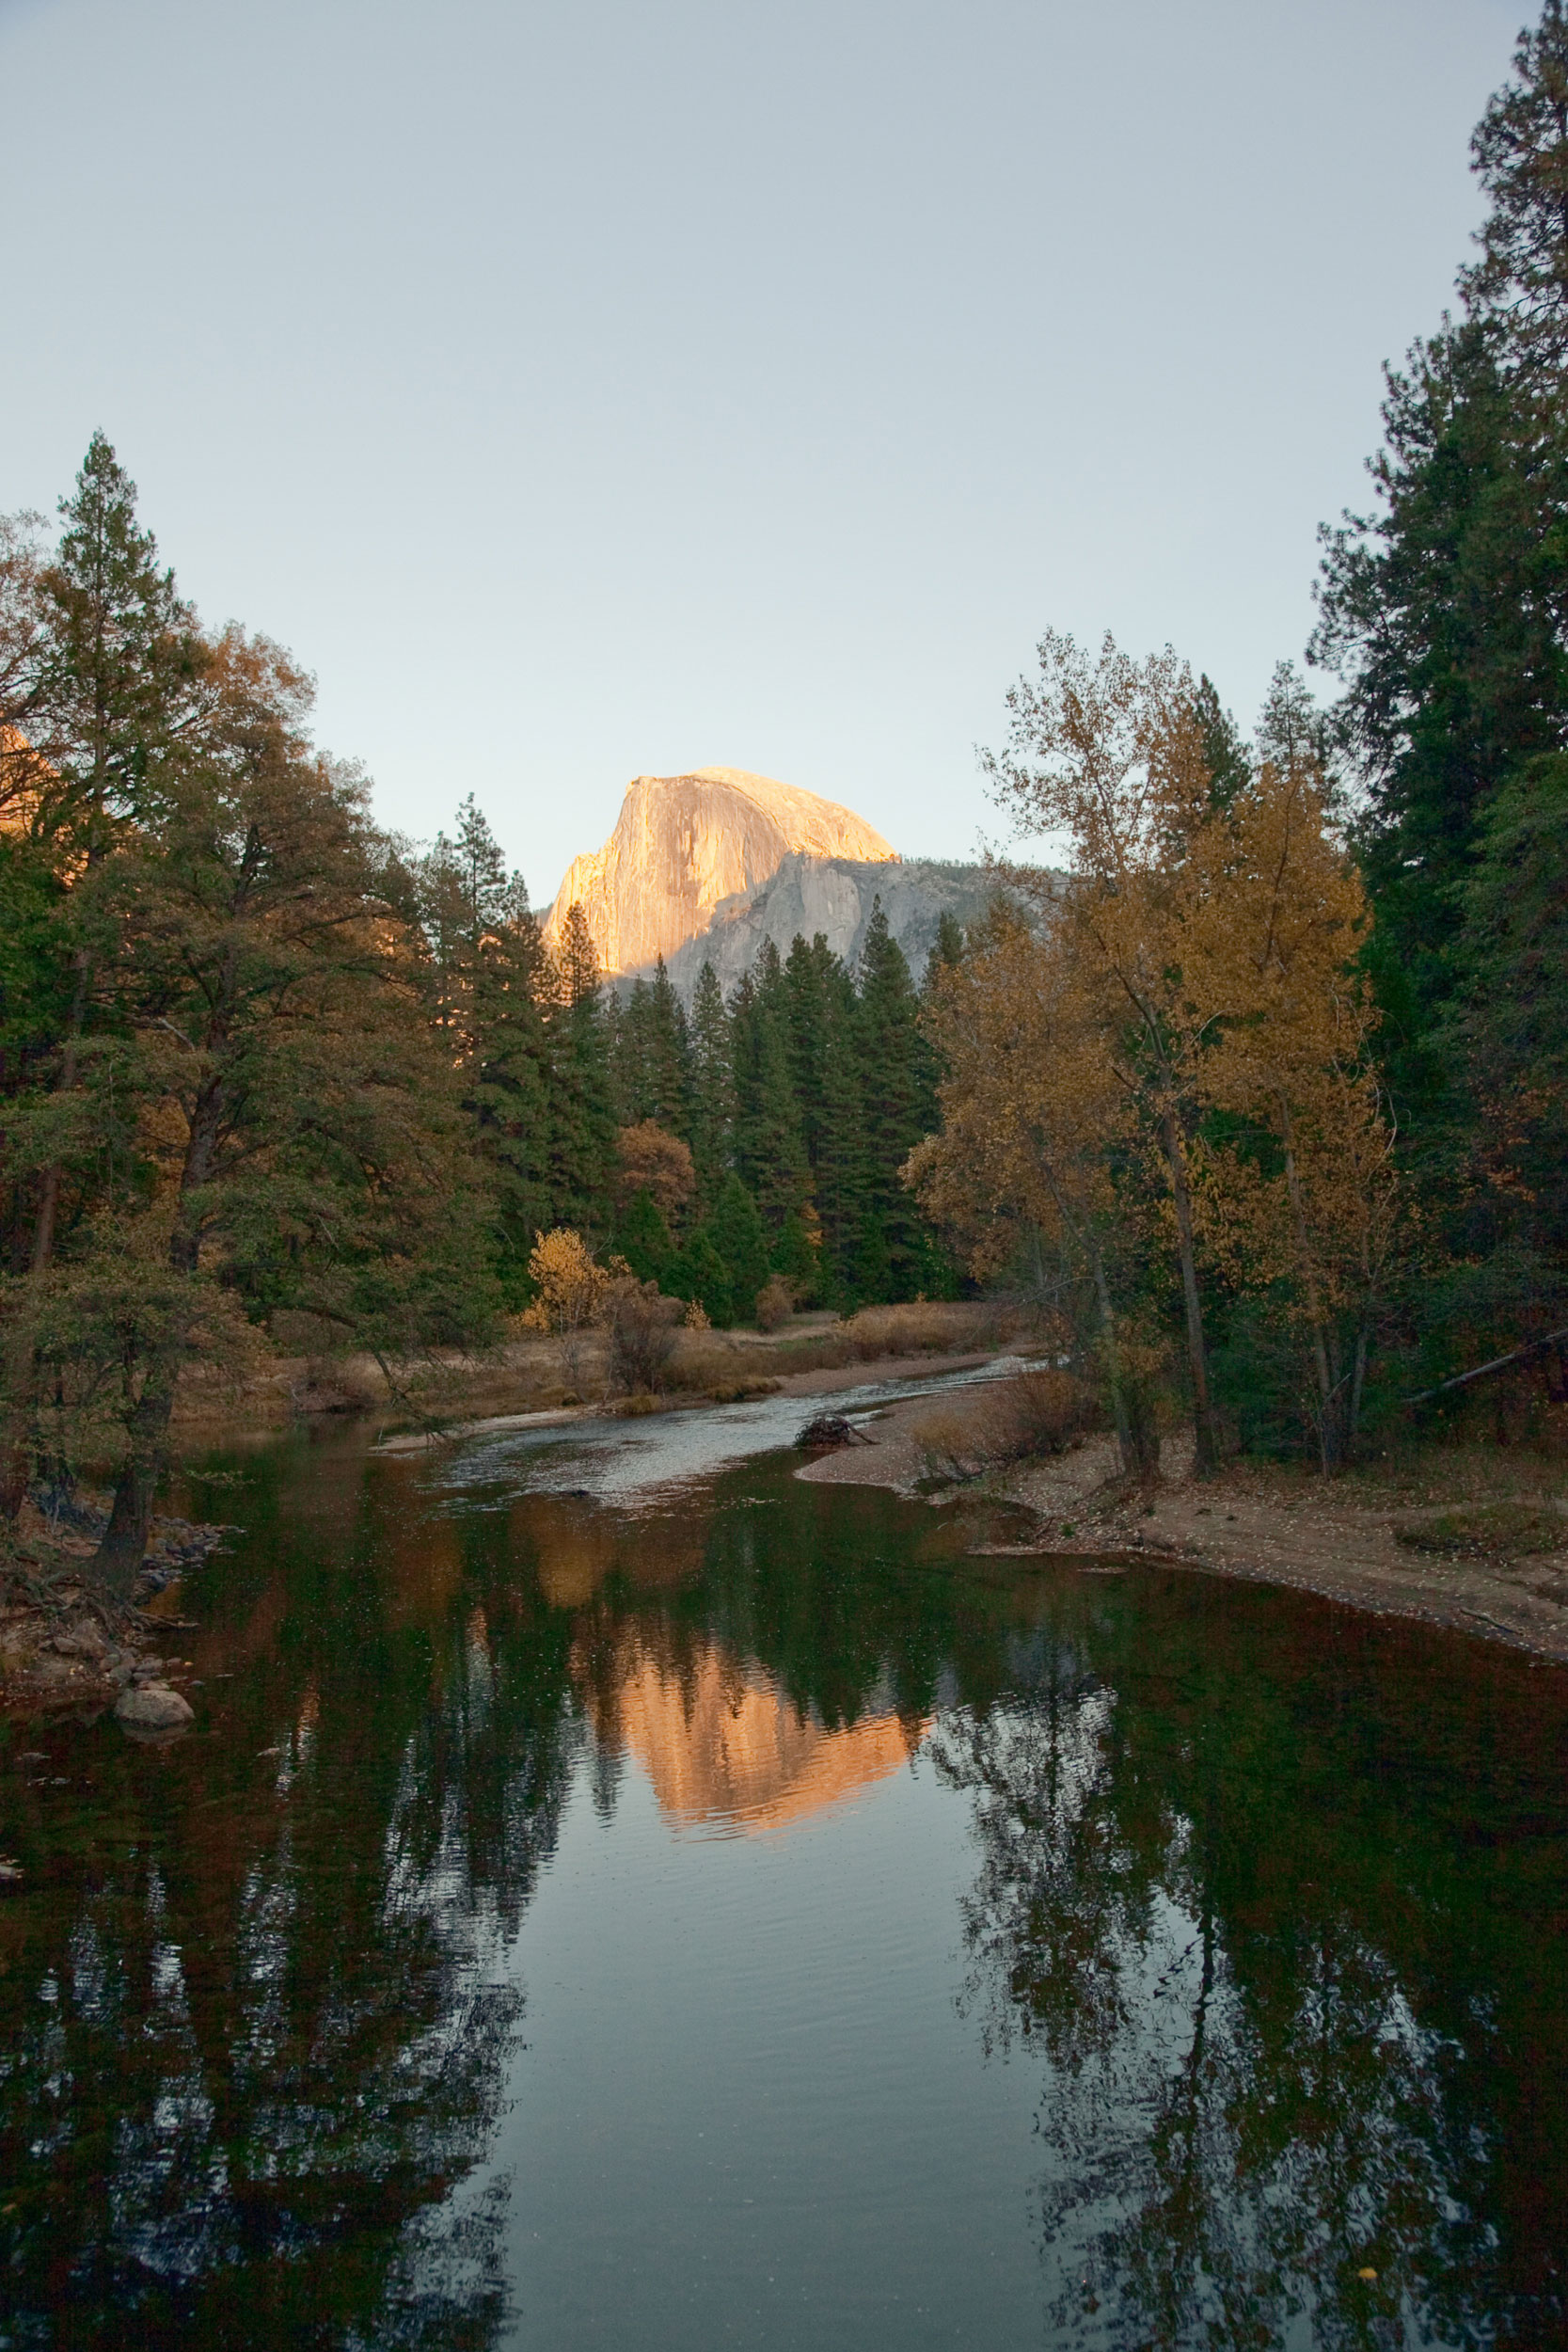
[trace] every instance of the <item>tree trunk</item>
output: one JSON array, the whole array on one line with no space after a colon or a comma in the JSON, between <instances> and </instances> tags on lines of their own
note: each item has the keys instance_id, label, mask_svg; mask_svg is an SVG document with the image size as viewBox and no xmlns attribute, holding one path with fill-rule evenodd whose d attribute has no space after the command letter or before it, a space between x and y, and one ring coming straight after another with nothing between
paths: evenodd
<instances>
[{"instance_id":1,"label":"tree trunk","mask_svg":"<svg viewBox=\"0 0 1568 2352\"><path fill-rule=\"evenodd\" d=\"M1195 1224L1182 1149L1174 1108L1167 1105L1162 1116L1162 1141L1169 1172L1178 1235L1179 1257L1183 1296L1188 1358L1194 1394L1195 1471L1204 1476L1218 1468L1219 1451L1208 1384L1205 1337L1196 1263Z\"/></svg>"},{"instance_id":2,"label":"tree trunk","mask_svg":"<svg viewBox=\"0 0 1568 2352\"><path fill-rule=\"evenodd\" d=\"M107 1597L122 1606L129 1601L145 1554L152 1504L166 1465L167 1430L174 1398L176 1368L167 1359L158 1358L149 1369L144 1388L128 1422L129 1454L117 1481L109 1521L88 1570Z\"/></svg>"},{"instance_id":3,"label":"tree trunk","mask_svg":"<svg viewBox=\"0 0 1568 2352\"><path fill-rule=\"evenodd\" d=\"M1289 1109L1281 1104L1287 1185L1307 1300L1314 1372L1319 1396L1321 1467L1325 1476L1334 1474L1342 1466L1345 1454L1343 1385L1335 1375L1337 1368L1330 1360L1332 1338L1323 1306L1310 1244L1295 1160Z\"/></svg>"},{"instance_id":4,"label":"tree trunk","mask_svg":"<svg viewBox=\"0 0 1568 2352\"><path fill-rule=\"evenodd\" d=\"M29 1467L28 1452L29 1406L37 1366L24 1309L21 1331L6 1351L3 1420L0 1423L0 1511L8 1522L14 1522L25 1497ZM28 1291L35 1291L50 1266L55 1245L63 1162L57 1157L45 1168L35 1219L27 1282ZM91 973L91 961L85 947L78 951L76 978L56 1093L69 1093L74 1089Z\"/></svg>"},{"instance_id":5,"label":"tree trunk","mask_svg":"<svg viewBox=\"0 0 1568 2352\"><path fill-rule=\"evenodd\" d=\"M127 1422L129 1452L117 1481L109 1523L91 1564L91 1571L112 1599L128 1601L145 1553L152 1502L166 1463L166 1439L182 1354L165 1351L154 1356L148 1366L141 1394ZM220 1125L223 1102L222 1082L212 1082L201 1091L193 1113L180 1188L182 1203L207 1179ZM169 1242L169 1263L175 1272L194 1281L199 1259L199 1231L181 1218L176 1223ZM220 1042L225 1032L216 1022L213 1030Z\"/></svg>"},{"instance_id":6,"label":"tree trunk","mask_svg":"<svg viewBox=\"0 0 1568 2352\"><path fill-rule=\"evenodd\" d=\"M1159 1468L1160 1441L1158 1430L1147 1409L1147 1401L1136 1385L1130 1391L1125 1376L1102 1254L1096 1243L1089 1244L1119 1452L1123 1473L1141 1480L1153 1476Z\"/></svg>"}]
</instances>

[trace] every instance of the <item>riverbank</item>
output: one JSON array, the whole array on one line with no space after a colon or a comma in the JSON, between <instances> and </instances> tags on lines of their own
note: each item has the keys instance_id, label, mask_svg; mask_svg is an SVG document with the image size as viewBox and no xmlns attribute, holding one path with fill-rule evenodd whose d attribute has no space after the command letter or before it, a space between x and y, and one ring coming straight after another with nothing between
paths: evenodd
<instances>
[{"instance_id":1,"label":"riverbank","mask_svg":"<svg viewBox=\"0 0 1568 2352\"><path fill-rule=\"evenodd\" d=\"M864 1425L874 1444L822 1456L796 1472L806 1483L884 1486L942 1503L969 1495L1021 1504L1035 1515L1037 1531L1022 1545L976 1547L981 1555L1020 1559L1149 1557L1212 1574L1306 1590L1375 1614L1451 1627L1568 1662L1568 1520L1560 1470L1510 1450L1422 1448L1368 1464L1332 1481L1289 1466L1237 1463L1202 1481L1192 1476L1190 1438L1166 1439L1161 1476L1147 1488L1130 1487L1121 1475L1114 1438L1089 1435L1056 1455L938 1482L932 1479L928 1401L893 1404Z\"/></svg>"},{"instance_id":2,"label":"riverbank","mask_svg":"<svg viewBox=\"0 0 1568 2352\"><path fill-rule=\"evenodd\" d=\"M141 1737L176 1733L193 1719L189 1703L175 1687L186 1661L165 1654L186 1629L177 1612L180 1575L219 1548L230 1529L160 1516L152 1520L149 1550L137 1586L137 1605L123 1611L104 1606L85 1572L98 1542L106 1498L77 1497L71 1521L50 1520L28 1500L18 1516L0 1583L0 1714L25 1719L65 1711L88 1720L111 1708L125 1728Z\"/></svg>"},{"instance_id":3,"label":"riverbank","mask_svg":"<svg viewBox=\"0 0 1568 2352\"><path fill-rule=\"evenodd\" d=\"M515 1324L502 1343L481 1358L439 1351L414 1360L385 1362L364 1354L330 1359L265 1355L239 1386L196 1369L181 1382L174 1418L175 1438L187 1448L234 1437L266 1437L293 1422L342 1418L378 1422L388 1434L515 1421L521 1415L562 1416L625 1407L628 1400L616 1398L606 1334L593 1328L573 1342L570 1363L559 1342ZM733 1402L820 1375L830 1388L874 1375L874 1366L920 1359L932 1369L998 1353L1029 1327L1028 1314L1002 1301L924 1301L862 1310L847 1321L827 1311L795 1314L774 1331L681 1329L654 1397L635 1400L638 1409Z\"/></svg>"}]
</instances>

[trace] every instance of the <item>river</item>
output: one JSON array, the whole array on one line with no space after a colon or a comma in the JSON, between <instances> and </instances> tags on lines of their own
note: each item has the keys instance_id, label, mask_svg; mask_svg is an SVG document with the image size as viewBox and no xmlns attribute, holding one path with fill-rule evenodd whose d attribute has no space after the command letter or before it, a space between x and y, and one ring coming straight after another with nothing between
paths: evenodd
<instances>
[{"instance_id":1,"label":"river","mask_svg":"<svg viewBox=\"0 0 1568 2352\"><path fill-rule=\"evenodd\" d=\"M782 1443L802 1408L772 1403L641 1423L483 1434L433 1454L381 1454L356 1430L305 1431L189 1465L186 1505L244 1529L179 1595L196 1727L167 1744L132 1741L111 1722L13 1733L0 1756L0 1848L24 1873L0 1902L0 2348L116 2345L699 2348L1550 2344L1567 2341L1568 1671L1473 1639L1163 1565L974 1556L1012 1531L999 1514L794 1480Z\"/></svg>"}]
</instances>

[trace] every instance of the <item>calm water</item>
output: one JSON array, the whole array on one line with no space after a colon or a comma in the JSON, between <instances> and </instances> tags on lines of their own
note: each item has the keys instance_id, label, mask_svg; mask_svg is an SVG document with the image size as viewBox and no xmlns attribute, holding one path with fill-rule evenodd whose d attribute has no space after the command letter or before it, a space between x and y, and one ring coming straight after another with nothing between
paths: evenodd
<instances>
[{"instance_id":1,"label":"calm water","mask_svg":"<svg viewBox=\"0 0 1568 2352\"><path fill-rule=\"evenodd\" d=\"M184 1595L198 1724L172 1747L135 1746L110 1724L13 1738L0 1753L0 1849L26 1866L25 1889L0 1900L0 2345L727 2348L1538 2344L1566 2343L1568 1676L1466 1639L1381 1625L1299 1597L1171 1572L965 1557L1005 1526L871 1492L803 1486L755 1446L782 1435L766 1406L550 1444L500 1435L451 1458L375 1456L342 1432L212 1463L191 1500L247 1531Z\"/></svg>"}]
</instances>

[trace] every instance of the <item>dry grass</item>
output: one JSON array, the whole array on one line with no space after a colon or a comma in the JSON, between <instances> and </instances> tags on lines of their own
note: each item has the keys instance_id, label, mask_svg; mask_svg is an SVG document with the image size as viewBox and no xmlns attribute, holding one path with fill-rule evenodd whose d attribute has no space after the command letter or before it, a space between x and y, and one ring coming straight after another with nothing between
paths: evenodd
<instances>
[{"instance_id":1,"label":"dry grass","mask_svg":"<svg viewBox=\"0 0 1568 2352\"><path fill-rule=\"evenodd\" d=\"M846 1368L859 1362L932 1354L970 1354L999 1345L1018 1329L1019 1318L1010 1310L987 1302L921 1302L866 1308L840 1323L788 1336L779 1343L780 1368L792 1373Z\"/></svg>"},{"instance_id":2,"label":"dry grass","mask_svg":"<svg viewBox=\"0 0 1568 2352\"><path fill-rule=\"evenodd\" d=\"M969 1480L995 1468L1059 1454L1094 1425L1094 1401L1088 1389L1063 1371L1043 1369L952 1396L911 1423L911 1433L923 1455L928 1476Z\"/></svg>"}]
</instances>

